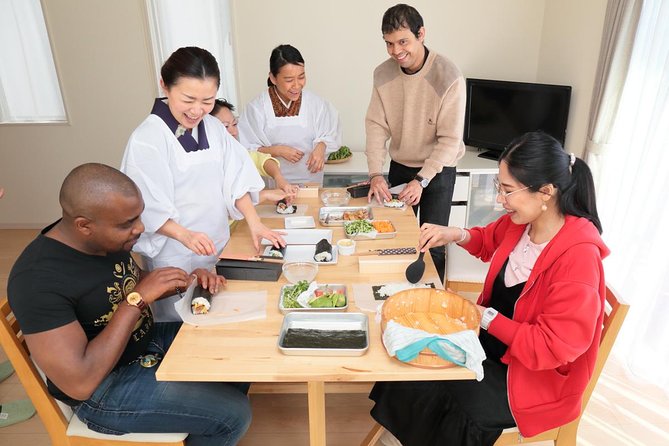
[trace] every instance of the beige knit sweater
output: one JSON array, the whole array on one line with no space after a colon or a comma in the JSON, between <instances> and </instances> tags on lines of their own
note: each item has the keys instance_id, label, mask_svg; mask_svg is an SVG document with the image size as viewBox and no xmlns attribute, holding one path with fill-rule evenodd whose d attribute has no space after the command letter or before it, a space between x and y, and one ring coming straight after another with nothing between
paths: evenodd
<instances>
[{"instance_id":1,"label":"beige knit sweater","mask_svg":"<svg viewBox=\"0 0 669 446\"><path fill-rule=\"evenodd\" d=\"M406 166L421 168L419 175L430 180L446 166L454 166L464 154L463 134L466 92L465 80L457 67L447 58L430 51L427 60L420 71L412 75L404 74L396 61L390 58L374 70L374 88L365 121L366 131L366 154L370 174L381 172L388 151L392 160ZM391 142L387 151L385 146L389 138Z\"/></svg>"}]
</instances>

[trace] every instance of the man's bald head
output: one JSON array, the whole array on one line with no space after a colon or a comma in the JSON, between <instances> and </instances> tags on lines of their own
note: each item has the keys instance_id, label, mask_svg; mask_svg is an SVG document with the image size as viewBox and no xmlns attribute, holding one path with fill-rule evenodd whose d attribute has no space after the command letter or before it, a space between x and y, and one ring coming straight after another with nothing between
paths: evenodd
<instances>
[{"instance_id":1,"label":"man's bald head","mask_svg":"<svg viewBox=\"0 0 669 446\"><path fill-rule=\"evenodd\" d=\"M100 163L87 163L77 167L68 174L63 183L60 191L59 200L63 211L64 217L68 216L72 218L80 216L91 218L95 215L96 210L103 208L113 194L118 194L125 197L140 197L141 193L136 185L128 176L116 169Z\"/></svg>"}]
</instances>

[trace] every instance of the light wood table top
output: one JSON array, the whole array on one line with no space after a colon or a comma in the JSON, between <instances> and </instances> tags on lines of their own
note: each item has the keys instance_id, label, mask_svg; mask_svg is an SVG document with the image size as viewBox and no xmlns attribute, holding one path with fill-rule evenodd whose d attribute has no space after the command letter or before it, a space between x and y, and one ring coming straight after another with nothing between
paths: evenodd
<instances>
[{"instance_id":1,"label":"light wood table top","mask_svg":"<svg viewBox=\"0 0 669 446\"><path fill-rule=\"evenodd\" d=\"M278 308L280 287L288 283L282 275L277 282L245 281L228 281L227 289L231 291L267 291L267 319L207 327L183 326L156 372L157 379L168 381L308 382L311 445L325 445L324 382L373 382L377 381L473 379L475 373L463 368L427 369L404 364L388 355L381 341L380 325L374 321L374 314L368 312L370 341L369 349L363 356L300 356L284 355L278 350L277 341L283 318ZM342 283L348 286L349 312L358 312L351 286L355 283L391 283L405 280L403 273L383 273L372 276L358 273L358 256L340 256L337 265L320 265L316 280L321 283ZM402 211L374 207L374 219L390 219L399 233L394 239L357 241L357 251L379 248L406 247L416 246L418 238L418 223L411 210ZM247 225L242 221L235 229L224 253L245 254L254 255ZM317 223L320 201L316 198L298 199L298 204L308 204L307 215L313 215ZM426 262L426 277L436 277L437 273L429 255L424 257ZM283 218L262 219L270 228L283 229ZM333 230L333 244L345 237L343 227L327 227ZM365 205L366 198L351 200L350 205Z\"/></svg>"}]
</instances>

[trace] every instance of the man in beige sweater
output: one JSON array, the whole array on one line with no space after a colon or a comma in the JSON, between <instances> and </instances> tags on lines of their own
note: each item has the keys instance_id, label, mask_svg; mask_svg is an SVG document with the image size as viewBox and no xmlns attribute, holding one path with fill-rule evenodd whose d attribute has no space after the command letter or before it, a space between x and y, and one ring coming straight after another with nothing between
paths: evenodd
<instances>
[{"instance_id":1,"label":"man in beige sweater","mask_svg":"<svg viewBox=\"0 0 669 446\"><path fill-rule=\"evenodd\" d=\"M465 81L459 70L450 60L429 50L424 46L425 32L422 18L416 9L408 5L399 4L385 11L382 22L382 34L390 58L375 68L373 92L366 117L366 152L371 183L368 201L376 197L379 202L392 199L382 171L386 153L390 153L391 161L388 179L391 186L408 184L397 198L412 206L416 214L420 208L420 223L448 225L455 178L455 165L464 153L463 132L466 94ZM445 264L444 247L430 250L440 278L444 280Z\"/></svg>"}]
</instances>

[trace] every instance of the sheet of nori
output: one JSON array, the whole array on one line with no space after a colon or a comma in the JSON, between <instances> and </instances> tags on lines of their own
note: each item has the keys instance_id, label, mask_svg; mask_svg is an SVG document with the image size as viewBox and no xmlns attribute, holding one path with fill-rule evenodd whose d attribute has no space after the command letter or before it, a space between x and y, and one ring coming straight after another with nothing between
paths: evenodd
<instances>
[{"instance_id":1,"label":"sheet of nori","mask_svg":"<svg viewBox=\"0 0 669 446\"><path fill-rule=\"evenodd\" d=\"M282 345L283 348L324 348L347 349L362 349L366 347L366 332L363 330L329 330L313 329L289 328L284 335Z\"/></svg>"}]
</instances>

